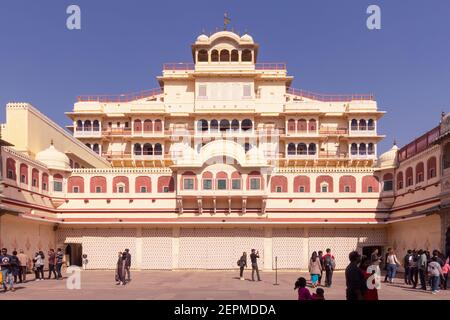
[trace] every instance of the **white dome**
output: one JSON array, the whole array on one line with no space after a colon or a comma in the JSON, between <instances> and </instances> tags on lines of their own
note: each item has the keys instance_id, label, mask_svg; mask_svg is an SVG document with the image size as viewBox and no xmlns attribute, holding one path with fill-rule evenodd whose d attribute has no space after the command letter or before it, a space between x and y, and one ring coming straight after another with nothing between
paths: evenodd
<instances>
[{"instance_id":1,"label":"white dome","mask_svg":"<svg viewBox=\"0 0 450 320\"><path fill-rule=\"evenodd\" d=\"M68 171L70 171L70 161L68 157L64 153L59 151L55 148L52 143L49 148L39 152L36 155L36 160L37 160L43 163L50 169Z\"/></svg>"},{"instance_id":2,"label":"white dome","mask_svg":"<svg viewBox=\"0 0 450 320\"><path fill-rule=\"evenodd\" d=\"M392 148L386 152L381 155L378 160L378 167L381 168L389 168L396 167L397 165L397 153L399 149L395 143Z\"/></svg>"},{"instance_id":3,"label":"white dome","mask_svg":"<svg viewBox=\"0 0 450 320\"><path fill-rule=\"evenodd\" d=\"M209 40L209 37L204 34L202 34L197 37L197 41L205 42Z\"/></svg>"},{"instance_id":4,"label":"white dome","mask_svg":"<svg viewBox=\"0 0 450 320\"><path fill-rule=\"evenodd\" d=\"M253 42L253 38L249 35L248 34L244 34L241 38L242 41L251 42Z\"/></svg>"}]
</instances>

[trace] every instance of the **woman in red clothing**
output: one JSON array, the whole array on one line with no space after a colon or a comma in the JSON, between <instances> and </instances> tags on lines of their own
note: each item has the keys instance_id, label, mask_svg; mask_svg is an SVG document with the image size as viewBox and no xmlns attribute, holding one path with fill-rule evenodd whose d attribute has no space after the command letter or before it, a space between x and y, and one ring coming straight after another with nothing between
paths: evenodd
<instances>
[{"instance_id":1,"label":"woman in red clothing","mask_svg":"<svg viewBox=\"0 0 450 320\"><path fill-rule=\"evenodd\" d=\"M367 281L372 275L376 271L370 272L366 271L371 264L371 259L366 256L363 255L361 258L360 268L363 273L365 281L366 280ZM378 291L375 285L372 289L368 287L366 291L364 292L363 296L364 300L378 300ZM374 284L375 279L373 279L372 282Z\"/></svg>"}]
</instances>

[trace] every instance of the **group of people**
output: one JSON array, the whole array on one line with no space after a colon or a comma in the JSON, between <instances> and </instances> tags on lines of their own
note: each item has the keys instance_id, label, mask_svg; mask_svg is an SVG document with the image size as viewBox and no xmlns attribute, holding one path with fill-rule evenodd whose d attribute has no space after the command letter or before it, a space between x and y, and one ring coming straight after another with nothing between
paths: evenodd
<instances>
[{"instance_id":1,"label":"group of people","mask_svg":"<svg viewBox=\"0 0 450 320\"><path fill-rule=\"evenodd\" d=\"M5 293L8 289L11 291L15 291L14 284L21 283L25 283L27 274L31 267L35 274L35 281L45 280L44 272L45 260L45 256L43 251L36 252L33 258L30 259L21 249L18 254L15 249L10 256L8 252L7 248L2 248L0 257L1 277L1 282ZM62 267L64 255L61 249L59 248L56 253L54 249L49 250L47 259L48 267L48 279L50 279L53 273L55 279L62 279L61 269Z\"/></svg>"},{"instance_id":2,"label":"group of people","mask_svg":"<svg viewBox=\"0 0 450 320\"><path fill-rule=\"evenodd\" d=\"M327 248L324 256L323 251L313 252L309 261L308 269L311 276L311 280L312 288L315 288L322 285L322 278L324 270L325 272L325 287L331 287L332 283L333 272L336 266L335 259L331 252L331 249Z\"/></svg>"},{"instance_id":3,"label":"group of people","mask_svg":"<svg viewBox=\"0 0 450 320\"><path fill-rule=\"evenodd\" d=\"M256 281L254 276L256 272L258 282L259 281L261 281L258 265L257 259L259 259L260 258L259 253L256 249L252 249L251 251L250 258L252 270L252 281ZM245 268L247 268L247 254L248 253L244 252L240 258L237 262L238 267L239 265L240 271L240 280L245 280L243 275L244 269Z\"/></svg>"},{"instance_id":4,"label":"group of people","mask_svg":"<svg viewBox=\"0 0 450 320\"><path fill-rule=\"evenodd\" d=\"M118 259L116 267L115 280L117 285L125 285L126 283L131 281L130 271L131 265L131 253L130 255L129 249L125 249L123 252L119 252L118 255Z\"/></svg>"},{"instance_id":5,"label":"group of people","mask_svg":"<svg viewBox=\"0 0 450 320\"><path fill-rule=\"evenodd\" d=\"M405 284L410 285L414 288L417 288L420 279L420 286L422 290L427 290L427 284L429 285L433 294L437 293L441 290L447 290L448 282L448 274L450 270L450 258L444 256L439 250L433 250L431 255L429 251L423 250L408 250L403 260L403 265L405 270L404 279Z\"/></svg>"}]
</instances>

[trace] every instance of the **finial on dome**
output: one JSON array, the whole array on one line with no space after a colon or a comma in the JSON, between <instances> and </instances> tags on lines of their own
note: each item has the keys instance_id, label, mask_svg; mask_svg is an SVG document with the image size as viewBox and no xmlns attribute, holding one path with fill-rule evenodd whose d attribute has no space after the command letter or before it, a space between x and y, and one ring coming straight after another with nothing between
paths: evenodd
<instances>
[{"instance_id":1,"label":"finial on dome","mask_svg":"<svg viewBox=\"0 0 450 320\"><path fill-rule=\"evenodd\" d=\"M446 115L444 111L441 111L441 121L445 116Z\"/></svg>"},{"instance_id":2,"label":"finial on dome","mask_svg":"<svg viewBox=\"0 0 450 320\"><path fill-rule=\"evenodd\" d=\"M393 146L397 146L397 142L395 137L393 141Z\"/></svg>"},{"instance_id":3,"label":"finial on dome","mask_svg":"<svg viewBox=\"0 0 450 320\"><path fill-rule=\"evenodd\" d=\"M52 138L51 140L51 146L53 146L54 145L53 140Z\"/></svg>"}]
</instances>

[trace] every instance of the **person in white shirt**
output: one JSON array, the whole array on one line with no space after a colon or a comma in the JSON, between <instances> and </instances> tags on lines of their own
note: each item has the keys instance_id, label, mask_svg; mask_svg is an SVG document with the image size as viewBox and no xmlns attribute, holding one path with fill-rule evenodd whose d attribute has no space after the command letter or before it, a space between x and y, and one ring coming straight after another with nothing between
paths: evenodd
<instances>
[{"instance_id":1,"label":"person in white shirt","mask_svg":"<svg viewBox=\"0 0 450 320\"><path fill-rule=\"evenodd\" d=\"M393 249L391 249L388 254L386 264L387 262L388 281L388 282L393 283L396 275L397 267L400 266L400 263L397 258Z\"/></svg>"}]
</instances>

